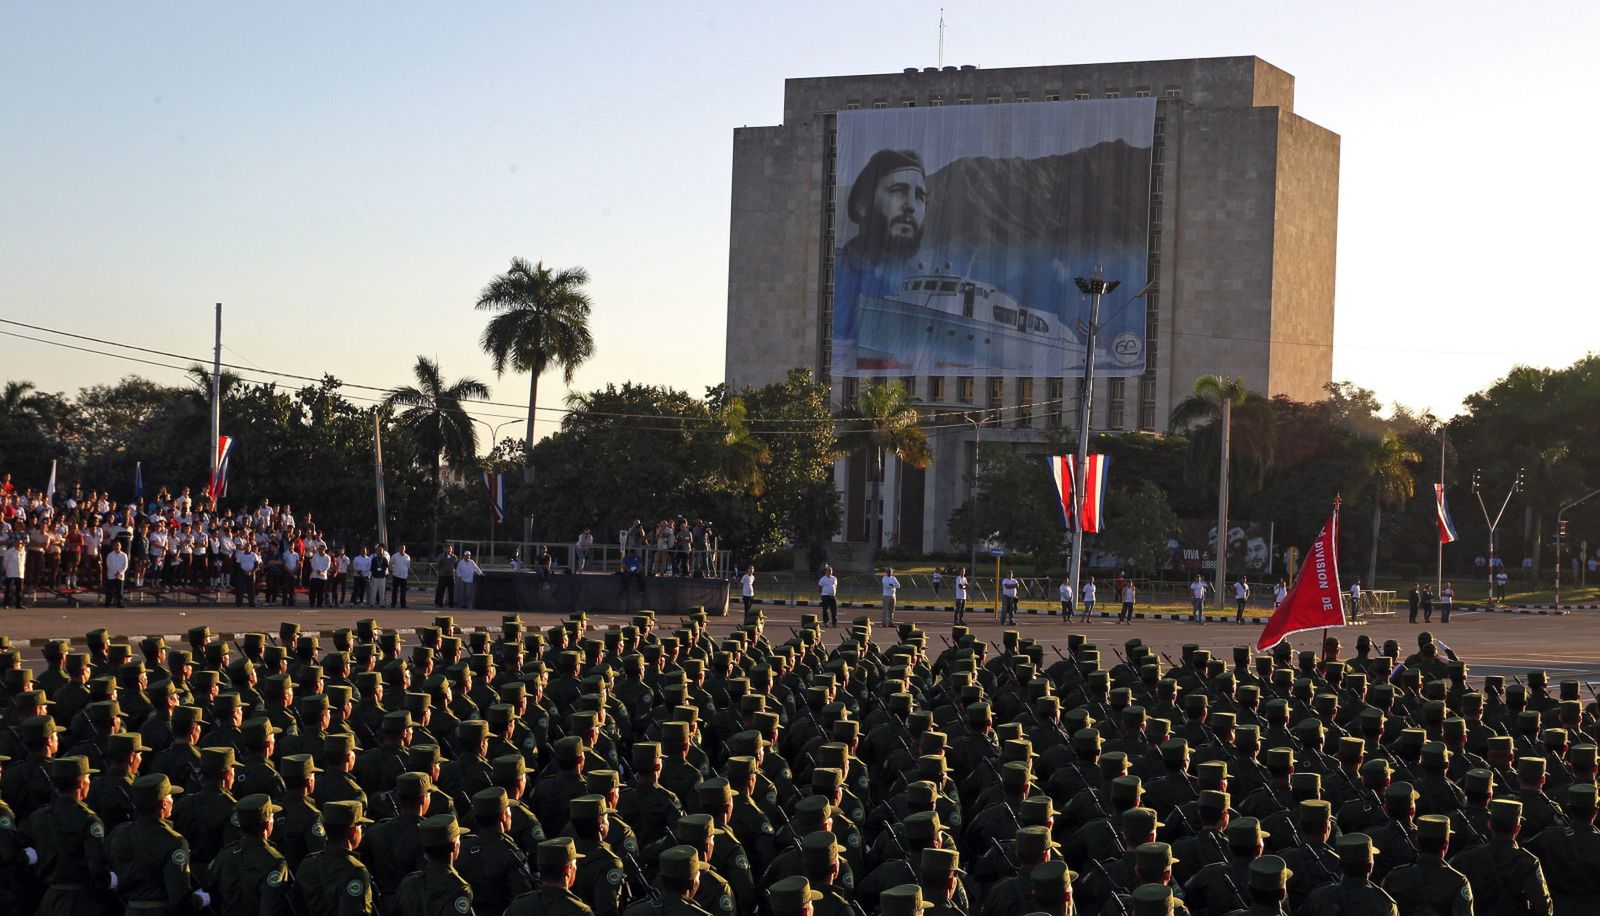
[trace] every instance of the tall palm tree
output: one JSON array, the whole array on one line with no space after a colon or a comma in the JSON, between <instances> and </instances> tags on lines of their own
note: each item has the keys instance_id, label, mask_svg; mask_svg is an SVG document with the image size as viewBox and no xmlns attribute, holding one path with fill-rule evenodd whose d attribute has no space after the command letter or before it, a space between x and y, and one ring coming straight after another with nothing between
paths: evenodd
<instances>
[{"instance_id":1,"label":"tall palm tree","mask_svg":"<svg viewBox=\"0 0 1600 916\"><path fill-rule=\"evenodd\" d=\"M716 412L721 429L719 437L719 458L723 475L729 483L752 495L761 495L766 490L762 467L771 462L771 453L766 444L749 430L746 421L748 409L742 397L733 397Z\"/></svg>"},{"instance_id":2,"label":"tall palm tree","mask_svg":"<svg viewBox=\"0 0 1600 916\"><path fill-rule=\"evenodd\" d=\"M9 418L36 417L44 401L35 384L30 381L20 380L12 380L6 382L0 394L0 415Z\"/></svg>"},{"instance_id":3,"label":"tall palm tree","mask_svg":"<svg viewBox=\"0 0 1600 916\"><path fill-rule=\"evenodd\" d=\"M491 279L481 292L475 308L497 312L484 328L480 342L483 350L490 355L497 378L509 369L530 374L527 427L524 439L530 453L534 443L538 378L552 367L562 368L564 381L570 385L576 368L594 354L594 341L588 326L591 302L584 288L590 277L582 266L559 271L515 256L508 271Z\"/></svg>"},{"instance_id":4,"label":"tall palm tree","mask_svg":"<svg viewBox=\"0 0 1600 916\"><path fill-rule=\"evenodd\" d=\"M1210 374L1200 376L1194 383L1191 395L1176 405L1168 419L1171 431L1191 431L1191 465L1198 467L1208 463L1197 448L1209 453L1210 440L1214 439L1218 457L1218 514L1216 544L1216 574L1215 589L1219 606L1225 605L1227 585L1228 510L1230 487L1230 466L1235 410L1260 399L1249 392L1242 378L1229 378ZM1265 465L1270 462L1270 425L1266 425L1266 438L1251 443L1253 473L1264 475Z\"/></svg>"},{"instance_id":5,"label":"tall palm tree","mask_svg":"<svg viewBox=\"0 0 1600 916\"><path fill-rule=\"evenodd\" d=\"M430 532L431 551L439 550L438 535L439 508L443 490L442 470L445 463L459 468L475 461L477 448L476 428L462 405L463 400L487 398L488 386L473 377L462 378L447 386L436 362L420 354L413 369L417 385L398 387L386 393L383 404L386 408L404 408L398 416L398 423L411 432L421 453L430 458L435 490Z\"/></svg>"},{"instance_id":6,"label":"tall palm tree","mask_svg":"<svg viewBox=\"0 0 1600 916\"><path fill-rule=\"evenodd\" d=\"M875 549L882 546L883 521L881 510L886 457L891 454L902 463L917 468L926 468L932 461L932 452L926 434L920 427L920 414L911 398L903 388L880 383L864 387L854 404L848 406L841 414L840 450L848 454L867 453L871 455L871 481L874 492L873 510L868 513L869 541Z\"/></svg>"},{"instance_id":7,"label":"tall palm tree","mask_svg":"<svg viewBox=\"0 0 1600 916\"><path fill-rule=\"evenodd\" d=\"M1360 466L1361 480L1356 482L1371 494L1373 506L1371 542L1367 580L1369 587L1376 581L1376 573L1383 506L1388 505L1399 509L1414 495L1415 483L1412 468L1422 461L1422 456L1394 431L1389 429L1378 439L1367 443Z\"/></svg>"}]
</instances>

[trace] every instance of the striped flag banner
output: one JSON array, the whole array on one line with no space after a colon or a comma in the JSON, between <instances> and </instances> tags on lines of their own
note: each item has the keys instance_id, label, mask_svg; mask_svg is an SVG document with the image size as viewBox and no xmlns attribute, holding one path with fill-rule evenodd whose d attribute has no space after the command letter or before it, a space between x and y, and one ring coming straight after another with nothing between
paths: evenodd
<instances>
[{"instance_id":1,"label":"striped flag banner","mask_svg":"<svg viewBox=\"0 0 1600 916\"><path fill-rule=\"evenodd\" d=\"M207 494L214 503L227 495L227 482L229 462L235 442L231 436L219 435L217 443L217 459L215 469L206 490Z\"/></svg>"},{"instance_id":2,"label":"striped flag banner","mask_svg":"<svg viewBox=\"0 0 1600 916\"><path fill-rule=\"evenodd\" d=\"M506 507L505 501L504 474L484 471L482 475L484 487L488 498L491 515L495 524L504 523Z\"/></svg>"},{"instance_id":3,"label":"striped flag banner","mask_svg":"<svg viewBox=\"0 0 1600 916\"><path fill-rule=\"evenodd\" d=\"M1063 528L1071 525L1081 516L1084 533L1097 533L1101 530L1103 522L1105 484L1110 458L1102 454L1089 454L1085 466L1085 498L1079 501L1080 513L1073 512L1073 492L1075 477L1075 456L1049 456L1047 460L1058 495L1058 507Z\"/></svg>"},{"instance_id":4,"label":"striped flag banner","mask_svg":"<svg viewBox=\"0 0 1600 916\"><path fill-rule=\"evenodd\" d=\"M1453 543L1459 538L1451 516L1447 506L1443 483L1435 483L1434 487L1436 499L1436 519L1441 544Z\"/></svg>"}]
</instances>

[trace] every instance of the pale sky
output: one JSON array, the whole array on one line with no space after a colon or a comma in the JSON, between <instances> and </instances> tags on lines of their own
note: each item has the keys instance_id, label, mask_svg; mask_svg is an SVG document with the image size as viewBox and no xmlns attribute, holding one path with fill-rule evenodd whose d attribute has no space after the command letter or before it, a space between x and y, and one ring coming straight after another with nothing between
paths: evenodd
<instances>
[{"instance_id":1,"label":"pale sky","mask_svg":"<svg viewBox=\"0 0 1600 916\"><path fill-rule=\"evenodd\" d=\"M517 256L591 270L597 356L577 374L579 391L629 379L701 392L723 374L732 129L780 122L784 78L884 72L936 64L940 2L458 3L0 3L0 317L196 356L210 356L212 302L226 303L225 361L381 386L405 382L418 352L438 358L447 376L479 375L502 401L525 403L526 376L495 380L476 342L485 317L471 308L480 286ZM945 63L996 67L1256 54L1296 76L1296 111L1342 136L1335 375L1375 389L1380 397L1445 414L1517 363L1565 366L1595 344L1595 295L1587 277L1600 194L1590 172L1600 5L1588 2L1169 2L1080 4L945 0ZM134 372L172 383L180 373L0 336L0 375L67 391ZM566 388L547 375L539 403L559 407Z\"/></svg>"}]
</instances>

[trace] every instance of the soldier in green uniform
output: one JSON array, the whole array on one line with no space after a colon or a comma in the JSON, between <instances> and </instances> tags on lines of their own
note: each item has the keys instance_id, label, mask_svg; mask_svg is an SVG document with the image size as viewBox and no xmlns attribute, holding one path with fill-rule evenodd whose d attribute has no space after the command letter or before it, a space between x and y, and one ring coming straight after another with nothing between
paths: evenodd
<instances>
[{"instance_id":1,"label":"soldier in green uniform","mask_svg":"<svg viewBox=\"0 0 1600 916\"><path fill-rule=\"evenodd\" d=\"M1389 895L1369 880L1378 851L1373 847L1370 837L1361 833L1351 833L1340 837L1336 844L1339 855L1342 877L1338 883L1321 885L1312 892L1297 912L1298 916L1399 916L1398 907Z\"/></svg>"},{"instance_id":2,"label":"soldier in green uniform","mask_svg":"<svg viewBox=\"0 0 1600 916\"><path fill-rule=\"evenodd\" d=\"M394 911L401 916L473 916L474 888L453 868L460 851L460 838L463 832L453 815L432 815L424 820L420 828L420 836L425 858L424 867L407 876L402 882L398 893L399 903Z\"/></svg>"},{"instance_id":3,"label":"soldier in green uniform","mask_svg":"<svg viewBox=\"0 0 1600 916\"><path fill-rule=\"evenodd\" d=\"M811 887L809 882L804 876L792 876L775 883L768 888L767 895L770 911L776 916L814 916L814 907L821 900L823 895Z\"/></svg>"},{"instance_id":4,"label":"soldier in green uniform","mask_svg":"<svg viewBox=\"0 0 1600 916\"><path fill-rule=\"evenodd\" d=\"M364 813L368 805L368 797L366 791L352 775L356 755L357 737L350 733L337 733L326 736L323 743L323 755L319 763L324 772L316 781L314 800L320 809L335 801L359 801Z\"/></svg>"},{"instance_id":5,"label":"soldier in green uniform","mask_svg":"<svg viewBox=\"0 0 1600 916\"><path fill-rule=\"evenodd\" d=\"M1393 897L1403 913L1435 913L1441 916L1470 916L1474 912L1472 889L1466 877L1444 861L1449 850L1451 835L1450 819L1442 815L1425 815L1418 819L1416 841L1418 856L1416 863L1395 868L1382 882L1383 889Z\"/></svg>"},{"instance_id":6,"label":"soldier in green uniform","mask_svg":"<svg viewBox=\"0 0 1600 916\"><path fill-rule=\"evenodd\" d=\"M60 740L59 735L65 730L47 715L36 715L23 720L17 727L20 745L25 756L19 760L13 760L0 777L0 792L11 806L20 822L26 822L34 811L51 805L56 794L53 788L51 759L56 756Z\"/></svg>"},{"instance_id":7,"label":"soldier in green uniform","mask_svg":"<svg viewBox=\"0 0 1600 916\"><path fill-rule=\"evenodd\" d=\"M594 916L590 907L570 891L577 876L578 861L582 858L571 839L563 837L539 842L536 852L536 861L540 883L536 890L519 896L506 911L506 916Z\"/></svg>"},{"instance_id":8,"label":"soldier in green uniform","mask_svg":"<svg viewBox=\"0 0 1600 916\"><path fill-rule=\"evenodd\" d=\"M658 879L659 897L655 899L643 899L628 907L623 916L712 916L705 910L693 902L704 865L695 849L688 846L676 846L666 850L661 854Z\"/></svg>"},{"instance_id":9,"label":"soldier in green uniform","mask_svg":"<svg viewBox=\"0 0 1600 916\"><path fill-rule=\"evenodd\" d=\"M192 871L190 842L167 821L173 810L172 796L184 790L172 785L164 775L152 774L137 778L130 788L136 819L115 829L109 837L108 850L117 880L116 892L129 911L180 916L211 901L207 893L196 889Z\"/></svg>"},{"instance_id":10,"label":"soldier in green uniform","mask_svg":"<svg viewBox=\"0 0 1600 916\"><path fill-rule=\"evenodd\" d=\"M1242 896L1249 877L1249 864L1263 854L1268 836L1255 818L1243 817L1229 822L1224 832L1229 854L1229 861L1210 864L1203 868L1185 883L1183 897L1187 904L1201 913L1224 913L1233 908L1250 905Z\"/></svg>"},{"instance_id":11,"label":"soldier in green uniform","mask_svg":"<svg viewBox=\"0 0 1600 916\"><path fill-rule=\"evenodd\" d=\"M337 801L323 806L321 810L327 846L323 851L309 855L295 873L295 882L310 912L321 916L372 916L375 912L370 872L353 851L361 845L363 826L374 822L364 816L363 804L352 801Z\"/></svg>"},{"instance_id":12,"label":"soldier in green uniform","mask_svg":"<svg viewBox=\"0 0 1600 916\"><path fill-rule=\"evenodd\" d=\"M1249 874L1245 894L1250 899L1247 907L1231 911L1227 916L1286 916L1287 884L1293 874L1282 858L1276 855L1265 855L1251 862L1248 870Z\"/></svg>"},{"instance_id":13,"label":"soldier in green uniform","mask_svg":"<svg viewBox=\"0 0 1600 916\"><path fill-rule=\"evenodd\" d=\"M281 809L264 794L253 794L241 797L235 811L241 838L224 848L210 865L204 884L213 895L219 910L232 916L289 916L293 910L290 896L293 892L289 862L270 842L277 824L275 816Z\"/></svg>"},{"instance_id":14,"label":"soldier in green uniform","mask_svg":"<svg viewBox=\"0 0 1600 916\"><path fill-rule=\"evenodd\" d=\"M681 801L671 792L661 787L658 781L662 765L660 745L652 742L638 742L632 748L633 784L620 791L617 807L620 816L645 837L660 837L684 813Z\"/></svg>"},{"instance_id":15,"label":"soldier in green uniform","mask_svg":"<svg viewBox=\"0 0 1600 916\"><path fill-rule=\"evenodd\" d=\"M111 887L112 874L106 848L106 833L103 823L85 804L93 772L84 756L69 756L50 761L50 782L55 795L48 805L38 808L28 817L23 834L29 847L35 850L37 871L40 879L47 886L37 911L40 916L73 916L103 913L106 891Z\"/></svg>"},{"instance_id":16,"label":"soldier in green uniform","mask_svg":"<svg viewBox=\"0 0 1600 916\"><path fill-rule=\"evenodd\" d=\"M1525 913L1547 916L1553 912L1553 905L1540 862L1533 854L1517 844L1522 825L1522 803L1516 800L1495 798L1489 802L1489 820L1490 834L1488 843L1464 850L1452 859L1451 864L1467 878L1471 885L1475 908L1486 914Z\"/></svg>"},{"instance_id":17,"label":"soldier in green uniform","mask_svg":"<svg viewBox=\"0 0 1600 916\"><path fill-rule=\"evenodd\" d=\"M201 752L200 771L202 785L175 805L172 816L172 822L177 831L190 840L196 865L203 867L211 861L224 844L224 831L228 829L237 802L231 791L236 765L233 748L228 746L204 747Z\"/></svg>"},{"instance_id":18,"label":"soldier in green uniform","mask_svg":"<svg viewBox=\"0 0 1600 916\"><path fill-rule=\"evenodd\" d=\"M107 741L105 758L108 768L92 781L90 794L85 803L100 816L108 831L133 819L134 813L130 789L139 772L143 753L147 751L138 732L126 732L111 735Z\"/></svg>"},{"instance_id":19,"label":"soldier in green uniform","mask_svg":"<svg viewBox=\"0 0 1600 916\"><path fill-rule=\"evenodd\" d=\"M1578 782L1568 786L1565 792L1565 809L1569 824L1565 826L1552 826L1528 841L1524 846L1540 859L1557 913L1581 912L1583 907L1600 898L1600 870L1594 866L1600 861L1600 830L1596 830L1597 788L1593 783Z\"/></svg>"},{"instance_id":20,"label":"soldier in green uniform","mask_svg":"<svg viewBox=\"0 0 1600 916\"><path fill-rule=\"evenodd\" d=\"M430 779L423 773L405 773L390 794L396 809L394 815L376 824L365 833L361 851L363 860L368 864L381 910L388 914L395 909L400 883L409 875L423 866L420 827L429 810L429 795Z\"/></svg>"},{"instance_id":21,"label":"soldier in green uniform","mask_svg":"<svg viewBox=\"0 0 1600 916\"><path fill-rule=\"evenodd\" d=\"M711 865L716 832L712 818L708 815L700 814L681 817L672 831L672 836L678 843L695 849L702 864L697 889L693 897L694 903L716 916L731 916L739 906L730 883Z\"/></svg>"},{"instance_id":22,"label":"soldier in green uniform","mask_svg":"<svg viewBox=\"0 0 1600 916\"><path fill-rule=\"evenodd\" d=\"M1029 874L1033 912L1042 913L1052 916L1074 916L1075 911L1073 899L1072 882L1075 876L1063 860L1050 860L1035 866Z\"/></svg>"},{"instance_id":23,"label":"soldier in green uniform","mask_svg":"<svg viewBox=\"0 0 1600 916\"><path fill-rule=\"evenodd\" d=\"M967 916L967 910L958 897L957 890L961 883L958 852L954 849L930 848L922 851L918 863L918 882L922 889L924 899L931 905L929 909L937 916ZM880 907L883 898L880 894Z\"/></svg>"},{"instance_id":24,"label":"soldier in green uniform","mask_svg":"<svg viewBox=\"0 0 1600 916\"><path fill-rule=\"evenodd\" d=\"M605 799L595 795L584 795L570 800L568 829L582 858L577 875L574 892L592 908L597 916L617 916L634 893L628 884L625 866L607 842L608 822Z\"/></svg>"},{"instance_id":25,"label":"soldier in green uniform","mask_svg":"<svg viewBox=\"0 0 1600 916\"><path fill-rule=\"evenodd\" d=\"M502 787L491 787L479 791L472 798L474 830L462 839L460 855L455 868L475 889L474 905L481 916L500 916L515 898L533 890L534 880L526 855L509 836L512 820L508 795Z\"/></svg>"}]
</instances>

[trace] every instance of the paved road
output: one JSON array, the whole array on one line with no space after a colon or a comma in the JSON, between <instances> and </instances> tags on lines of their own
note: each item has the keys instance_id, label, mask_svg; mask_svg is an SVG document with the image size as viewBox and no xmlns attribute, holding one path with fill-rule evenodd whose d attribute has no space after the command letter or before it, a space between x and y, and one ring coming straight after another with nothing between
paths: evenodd
<instances>
[{"instance_id":1,"label":"paved road","mask_svg":"<svg viewBox=\"0 0 1600 916\"><path fill-rule=\"evenodd\" d=\"M65 637L80 639L90 628L105 627L117 635L179 634L202 622L221 634L256 630L275 634L279 620L295 620L307 631L329 631L368 616L377 617L382 627L402 629L429 624L437 611L427 607L401 610L270 608L238 610L230 604L215 606L189 605L131 609L39 607L6 611L0 618L0 630L20 644L30 639ZM1575 612L1562 617L1480 612L1458 612L1447 627L1436 621L1428 628L1470 663L1472 675L1518 675L1542 667L1555 680L1574 677L1600 685L1600 612ZM1112 648L1135 636L1176 659L1183 643L1196 642L1228 656L1232 645L1253 643L1260 631L1259 625L1207 624L1143 620L1121 627L1109 620L1064 624L1059 618L1022 614L1017 628L1049 645L1064 648L1068 632L1083 632L1113 659ZM1378 642L1392 638L1401 642L1403 656L1413 651L1420 627L1390 618L1336 632L1350 655L1358 634L1365 633ZM902 610L896 619L914 621L930 632L935 652L941 648L940 634L948 634L948 613ZM766 607L769 636L777 640L811 608ZM501 611L454 611L458 625L465 627L498 627ZM968 621L981 637L999 643L1002 629L991 615L969 612ZM1311 632L1291 639L1297 649L1317 649L1321 633ZM725 631L739 622L736 606L727 617L713 618L713 631ZM594 625L626 623L627 615L591 615ZM842 621L869 614L876 623L879 611L842 610ZM530 626L557 620L551 615L523 614Z\"/></svg>"}]
</instances>

